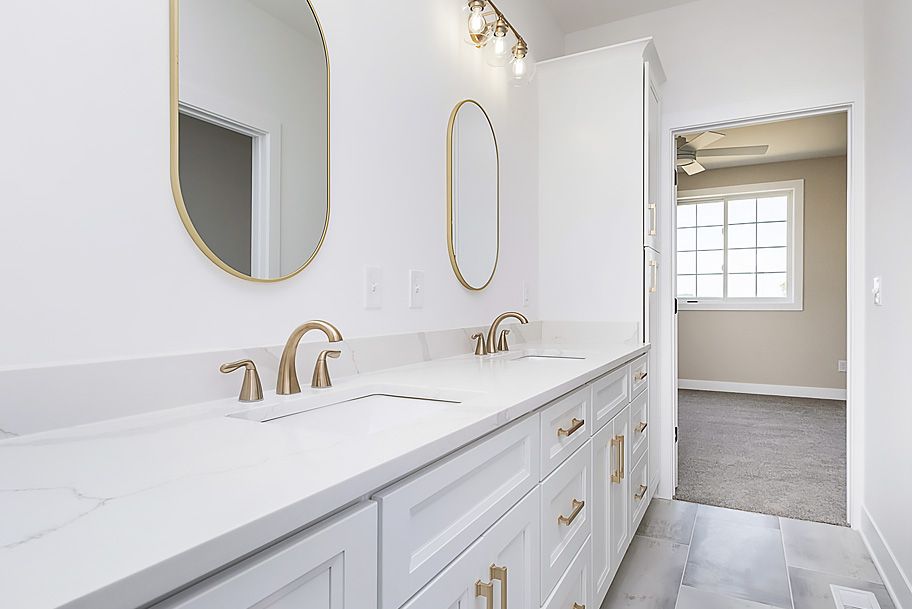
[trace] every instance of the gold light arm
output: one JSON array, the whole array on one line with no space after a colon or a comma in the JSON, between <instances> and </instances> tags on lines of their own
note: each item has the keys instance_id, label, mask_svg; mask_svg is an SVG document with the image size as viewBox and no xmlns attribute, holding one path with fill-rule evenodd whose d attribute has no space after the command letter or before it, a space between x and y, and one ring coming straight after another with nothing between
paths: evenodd
<instances>
[{"instance_id":1,"label":"gold light arm","mask_svg":"<svg viewBox=\"0 0 912 609\"><path fill-rule=\"evenodd\" d=\"M492 0L486 0L493 10L499 19L502 19L506 25L517 39L517 41L527 46L525 40L522 36L510 22L499 8L495 4Z\"/></svg>"}]
</instances>

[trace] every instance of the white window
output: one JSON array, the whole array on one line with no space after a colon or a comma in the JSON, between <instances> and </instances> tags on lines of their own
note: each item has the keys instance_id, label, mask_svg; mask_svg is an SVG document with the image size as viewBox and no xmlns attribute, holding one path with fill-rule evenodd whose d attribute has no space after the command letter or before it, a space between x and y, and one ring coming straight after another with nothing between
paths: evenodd
<instances>
[{"instance_id":1,"label":"white window","mask_svg":"<svg viewBox=\"0 0 912 609\"><path fill-rule=\"evenodd\" d=\"M793 181L688 191L681 191L678 196L677 213L677 294L680 309L703 310L803 310L803 180Z\"/></svg>"}]
</instances>

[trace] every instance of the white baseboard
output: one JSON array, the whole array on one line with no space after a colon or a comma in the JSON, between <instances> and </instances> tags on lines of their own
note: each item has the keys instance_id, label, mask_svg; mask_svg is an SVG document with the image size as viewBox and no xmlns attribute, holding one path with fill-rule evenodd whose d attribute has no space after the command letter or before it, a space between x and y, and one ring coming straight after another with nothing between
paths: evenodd
<instances>
[{"instance_id":1,"label":"white baseboard","mask_svg":"<svg viewBox=\"0 0 912 609\"><path fill-rule=\"evenodd\" d=\"M912 583L898 563L895 556L865 506L862 506L862 515L859 529L863 539L874 561L895 604L897 609L912 609Z\"/></svg>"},{"instance_id":2,"label":"white baseboard","mask_svg":"<svg viewBox=\"0 0 912 609\"><path fill-rule=\"evenodd\" d=\"M788 397L801 397L834 400L847 400L847 389L759 384L718 381L679 379L678 385L680 389L737 393L781 396Z\"/></svg>"}]
</instances>

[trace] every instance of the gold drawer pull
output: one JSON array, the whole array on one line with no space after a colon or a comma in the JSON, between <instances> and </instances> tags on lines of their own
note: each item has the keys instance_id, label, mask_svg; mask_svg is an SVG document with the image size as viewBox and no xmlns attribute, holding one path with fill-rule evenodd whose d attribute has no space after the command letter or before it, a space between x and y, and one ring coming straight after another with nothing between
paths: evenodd
<instances>
[{"instance_id":1,"label":"gold drawer pull","mask_svg":"<svg viewBox=\"0 0 912 609\"><path fill-rule=\"evenodd\" d=\"M649 372L645 371L641 371L635 376L635 380L638 382L642 381L647 378Z\"/></svg>"},{"instance_id":2,"label":"gold drawer pull","mask_svg":"<svg viewBox=\"0 0 912 609\"><path fill-rule=\"evenodd\" d=\"M558 437L568 437L572 435L576 432L585 424L585 420L581 419L573 418L571 421L571 425L568 429L560 428L557 431Z\"/></svg>"},{"instance_id":3,"label":"gold drawer pull","mask_svg":"<svg viewBox=\"0 0 912 609\"><path fill-rule=\"evenodd\" d=\"M644 497L648 489L648 485L640 485L639 489L640 488L639 492L634 495L634 498L638 500L642 500Z\"/></svg>"},{"instance_id":4,"label":"gold drawer pull","mask_svg":"<svg viewBox=\"0 0 912 609\"><path fill-rule=\"evenodd\" d=\"M501 582L501 604L500 602L501 609L507 609L508 605L507 596L508 585L507 582L507 567L500 567L494 564L490 565L490 576L493 585L494 580Z\"/></svg>"},{"instance_id":5,"label":"gold drawer pull","mask_svg":"<svg viewBox=\"0 0 912 609\"><path fill-rule=\"evenodd\" d=\"M572 502L573 510L569 516L560 515L557 522L561 525L570 526L578 516L584 507L585 505L585 501L581 501L574 499Z\"/></svg>"},{"instance_id":6,"label":"gold drawer pull","mask_svg":"<svg viewBox=\"0 0 912 609\"><path fill-rule=\"evenodd\" d=\"M574 602L572 609L586 609L586 605Z\"/></svg>"},{"instance_id":7,"label":"gold drawer pull","mask_svg":"<svg viewBox=\"0 0 912 609\"><path fill-rule=\"evenodd\" d=\"M648 427L648 423L644 421L641 421L636 428L637 433L642 433Z\"/></svg>"},{"instance_id":8,"label":"gold drawer pull","mask_svg":"<svg viewBox=\"0 0 912 609\"><path fill-rule=\"evenodd\" d=\"M625 449L624 451L625 438L622 434L611 439L611 445L618 448L617 457L618 468L611 474L611 482L618 484L624 479L625 473Z\"/></svg>"},{"instance_id":9,"label":"gold drawer pull","mask_svg":"<svg viewBox=\"0 0 912 609\"><path fill-rule=\"evenodd\" d=\"M477 580L475 584L475 593L476 597L482 597L486 599L486 609L493 609L494 599L494 586L492 582L484 583L480 580Z\"/></svg>"}]
</instances>

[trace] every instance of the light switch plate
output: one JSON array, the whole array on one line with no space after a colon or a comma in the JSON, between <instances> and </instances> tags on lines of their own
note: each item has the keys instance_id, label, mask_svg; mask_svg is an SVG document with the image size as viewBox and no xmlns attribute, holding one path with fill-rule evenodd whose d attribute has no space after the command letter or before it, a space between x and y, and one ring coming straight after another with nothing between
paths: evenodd
<instances>
[{"instance_id":1,"label":"light switch plate","mask_svg":"<svg viewBox=\"0 0 912 609\"><path fill-rule=\"evenodd\" d=\"M379 267L366 267L364 274L364 305L365 309L378 309L382 308L383 301L382 294L383 290L382 279L382 269Z\"/></svg>"},{"instance_id":2,"label":"light switch plate","mask_svg":"<svg viewBox=\"0 0 912 609\"><path fill-rule=\"evenodd\" d=\"M424 271L416 270L410 270L409 277L409 283L410 287L409 294L409 309L418 309L423 308L425 299L425 276Z\"/></svg>"},{"instance_id":3,"label":"light switch plate","mask_svg":"<svg viewBox=\"0 0 912 609\"><path fill-rule=\"evenodd\" d=\"M847 372L847 369L848 365L846 360L838 360L838 362L837 367L839 372Z\"/></svg>"}]
</instances>

